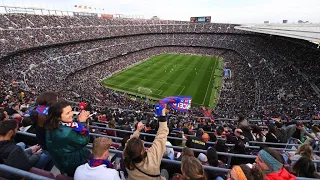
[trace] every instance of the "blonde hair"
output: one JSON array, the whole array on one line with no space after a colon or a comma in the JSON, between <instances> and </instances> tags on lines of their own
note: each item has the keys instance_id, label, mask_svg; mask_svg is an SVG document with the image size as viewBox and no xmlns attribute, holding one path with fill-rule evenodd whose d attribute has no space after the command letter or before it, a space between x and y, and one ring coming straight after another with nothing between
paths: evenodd
<instances>
[{"instance_id":1,"label":"blonde hair","mask_svg":"<svg viewBox=\"0 0 320 180\"><path fill-rule=\"evenodd\" d=\"M312 147L308 144L303 144L299 146L296 152L296 154L301 154L299 155L304 156L310 159L311 160L313 160L314 156L313 153L314 155Z\"/></svg>"},{"instance_id":2,"label":"blonde hair","mask_svg":"<svg viewBox=\"0 0 320 180\"><path fill-rule=\"evenodd\" d=\"M93 157L101 157L103 154L104 153L109 150L112 143L112 140L110 138L100 137L98 138L96 138L93 143L93 147L92 154L93 152Z\"/></svg>"},{"instance_id":3,"label":"blonde hair","mask_svg":"<svg viewBox=\"0 0 320 180\"><path fill-rule=\"evenodd\" d=\"M201 163L197 158L189 156L183 156L182 158L182 162L181 169L182 167L183 180L207 180L204 169Z\"/></svg>"}]
</instances>

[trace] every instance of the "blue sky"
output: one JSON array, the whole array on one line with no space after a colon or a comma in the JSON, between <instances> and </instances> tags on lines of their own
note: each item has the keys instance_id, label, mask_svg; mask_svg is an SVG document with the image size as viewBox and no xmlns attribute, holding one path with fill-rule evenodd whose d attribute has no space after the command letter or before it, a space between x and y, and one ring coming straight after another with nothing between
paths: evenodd
<instances>
[{"instance_id":1,"label":"blue sky","mask_svg":"<svg viewBox=\"0 0 320 180\"><path fill-rule=\"evenodd\" d=\"M300 20L308 21L316 23L320 23L320 0L236 0L156 0L102 0L54 0L50 1L40 0L0 0L0 5L10 5L26 7L34 7L76 11L87 11L89 10L78 9L73 6L75 5L90 6L93 8L105 8L104 13L119 14L143 15L146 19L156 15L162 19L187 20L192 16L212 16L212 22L233 23L261 23L265 20L276 23L280 22L284 19L286 19L290 22L296 22Z\"/></svg>"}]
</instances>

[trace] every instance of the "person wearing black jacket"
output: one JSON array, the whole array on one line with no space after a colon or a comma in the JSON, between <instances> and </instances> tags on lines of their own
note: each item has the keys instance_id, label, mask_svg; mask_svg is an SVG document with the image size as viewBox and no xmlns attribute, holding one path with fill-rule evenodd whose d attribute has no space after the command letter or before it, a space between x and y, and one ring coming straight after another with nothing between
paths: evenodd
<instances>
[{"instance_id":1,"label":"person wearing black jacket","mask_svg":"<svg viewBox=\"0 0 320 180\"><path fill-rule=\"evenodd\" d=\"M19 146L14 143L11 139L16 133L18 129L18 126L16 121L12 120L8 120L6 121L0 122L0 162L4 163L6 165L17 168L22 170L29 171L38 161L40 157L39 148L39 146L35 146L25 151ZM21 176L20 178L6 172L0 172L0 177L3 177L9 179L21 179Z\"/></svg>"},{"instance_id":2,"label":"person wearing black jacket","mask_svg":"<svg viewBox=\"0 0 320 180\"><path fill-rule=\"evenodd\" d=\"M19 114L18 109L19 111L20 107L19 104L13 104L10 109L9 107L7 110L8 115L11 116L15 114Z\"/></svg>"},{"instance_id":3,"label":"person wearing black jacket","mask_svg":"<svg viewBox=\"0 0 320 180\"><path fill-rule=\"evenodd\" d=\"M202 128L198 129L196 133L196 137L189 137L186 143L186 146L190 148L206 150L208 149L208 147L207 143L203 140L202 136L204 132ZM200 153L199 152L195 152L195 156L197 157Z\"/></svg>"},{"instance_id":4,"label":"person wearing black jacket","mask_svg":"<svg viewBox=\"0 0 320 180\"><path fill-rule=\"evenodd\" d=\"M268 133L266 135L266 142L279 143L280 143L280 141L278 137L276 132L276 128L274 124L270 124L268 127Z\"/></svg>"}]
</instances>

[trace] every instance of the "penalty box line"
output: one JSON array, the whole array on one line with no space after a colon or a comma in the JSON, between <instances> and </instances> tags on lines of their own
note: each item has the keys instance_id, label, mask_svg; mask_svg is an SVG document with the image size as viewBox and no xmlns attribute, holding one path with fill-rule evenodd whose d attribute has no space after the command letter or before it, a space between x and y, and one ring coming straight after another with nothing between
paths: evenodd
<instances>
[{"instance_id":1,"label":"penalty box line","mask_svg":"<svg viewBox=\"0 0 320 180\"><path fill-rule=\"evenodd\" d=\"M116 84L110 83L106 83L106 85L109 84L116 87L131 89L132 90L137 91L137 88L141 87L142 88L147 88L153 90L153 89L158 91L160 93L153 93L153 92L150 94L160 95L163 91L163 90L155 88L149 87L144 87L139 85L135 85L132 89L132 87L125 86L125 85L130 82L125 82L127 83ZM185 88L185 86L174 84L168 83L164 81L158 80L157 81L160 83L167 84L175 86L178 86L180 90L181 87L181 90L179 94L180 96L181 94ZM142 80L152 81L156 81L157 80L150 79L144 79ZM141 78L135 78L138 79L143 79Z\"/></svg>"},{"instance_id":2,"label":"penalty box line","mask_svg":"<svg viewBox=\"0 0 320 180\"><path fill-rule=\"evenodd\" d=\"M108 86L109 85L113 86L118 89L123 89L124 91L128 91L124 89L128 89L132 91L133 92L135 92L140 93L136 90L140 87L142 86L136 85L133 87L128 87L123 85L119 85L111 83L108 83L104 85ZM160 93L155 93L153 92L149 94L159 95L164 91L159 89L153 88L147 88L152 90L156 90ZM112 90L112 87L108 87L111 88Z\"/></svg>"},{"instance_id":3,"label":"penalty box line","mask_svg":"<svg viewBox=\"0 0 320 180\"><path fill-rule=\"evenodd\" d=\"M129 79L132 80L136 79L140 80L151 81L158 82L171 85L175 86L184 87L184 86L172 83L168 83L168 82L162 80L150 79L140 78L136 77L133 77ZM124 82L126 83L120 83L123 85L129 83L129 81ZM146 88L148 88L147 86Z\"/></svg>"}]
</instances>

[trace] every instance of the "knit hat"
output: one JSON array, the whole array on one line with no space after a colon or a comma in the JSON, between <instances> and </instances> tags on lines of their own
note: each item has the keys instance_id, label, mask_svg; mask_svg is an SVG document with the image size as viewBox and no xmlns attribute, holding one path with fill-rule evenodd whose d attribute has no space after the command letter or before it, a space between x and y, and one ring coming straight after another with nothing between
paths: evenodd
<instances>
[{"instance_id":1,"label":"knit hat","mask_svg":"<svg viewBox=\"0 0 320 180\"><path fill-rule=\"evenodd\" d=\"M268 173L273 172L275 172L280 171L283 166L283 164L276 159L267 152L264 150L260 150L259 153L261 160L270 168L270 172Z\"/></svg>"},{"instance_id":2,"label":"knit hat","mask_svg":"<svg viewBox=\"0 0 320 180\"><path fill-rule=\"evenodd\" d=\"M79 107L80 110L84 110L86 108L87 104L84 102L80 102Z\"/></svg>"},{"instance_id":3,"label":"knit hat","mask_svg":"<svg viewBox=\"0 0 320 180\"><path fill-rule=\"evenodd\" d=\"M205 154L201 153L198 155L198 159L203 163L209 162L208 161L207 156Z\"/></svg>"}]
</instances>

